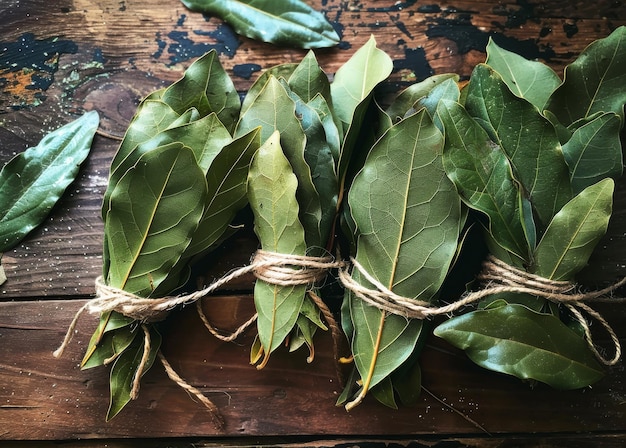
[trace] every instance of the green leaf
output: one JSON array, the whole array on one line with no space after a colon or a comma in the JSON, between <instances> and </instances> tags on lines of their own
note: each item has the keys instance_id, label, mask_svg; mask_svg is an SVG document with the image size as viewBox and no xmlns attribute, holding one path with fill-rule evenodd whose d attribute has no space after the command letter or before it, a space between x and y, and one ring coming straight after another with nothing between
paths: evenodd
<instances>
[{"instance_id":1,"label":"green leaf","mask_svg":"<svg viewBox=\"0 0 626 448\"><path fill-rule=\"evenodd\" d=\"M141 333L133 342L116 360L110 372L110 404L107 415L107 421L109 421L117 415L131 400L131 395L132 385L142 359L144 348L144 339ZM148 359L142 372L142 376L148 371L153 364L161 344L161 336L152 326L149 331L150 335L150 350Z\"/></svg>"},{"instance_id":2,"label":"green leaf","mask_svg":"<svg viewBox=\"0 0 626 448\"><path fill-rule=\"evenodd\" d=\"M330 146L327 142L325 128L317 112L292 91L288 90L289 95L295 103L295 112L306 138L304 153L305 161L309 168L313 184L317 194L313 199L318 201L321 214L319 221L313 229L308 229L306 222L305 229L307 246L321 248L325 247L335 219L338 197L338 181L335 169L335 161ZM284 86L287 90L290 86ZM318 254L308 253L314 256Z\"/></svg>"},{"instance_id":3,"label":"green leaf","mask_svg":"<svg viewBox=\"0 0 626 448\"><path fill-rule=\"evenodd\" d=\"M307 104L310 107L317 113L324 129L326 141L330 149L335 165L338 163L340 155L341 145L341 136L330 106L324 97L320 93L312 98Z\"/></svg>"},{"instance_id":4,"label":"green leaf","mask_svg":"<svg viewBox=\"0 0 626 448\"><path fill-rule=\"evenodd\" d=\"M240 115L243 116L251 105L255 102L257 97L265 88L267 83L271 77L278 79L288 80L293 73L297 68L299 64L295 63L285 63L270 68L262 72L252 85L246 94L242 103Z\"/></svg>"},{"instance_id":5,"label":"green leaf","mask_svg":"<svg viewBox=\"0 0 626 448\"><path fill-rule=\"evenodd\" d=\"M196 108L202 117L214 112L227 129L233 130L238 117L241 105L238 93L232 81L222 66L216 51L211 50L195 61L186 69L182 78L166 88L160 96L160 100L167 104L180 115L191 108Z\"/></svg>"},{"instance_id":6,"label":"green leaf","mask_svg":"<svg viewBox=\"0 0 626 448\"><path fill-rule=\"evenodd\" d=\"M393 63L390 57L383 51L376 47L376 41L372 35L367 43L355 52L349 60L338 69L331 85L332 104L337 117L342 124L341 134L345 136L338 171L339 179L344 179L365 113L370 101L374 88L387 78L393 70Z\"/></svg>"},{"instance_id":7,"label":"green leaf","mask_svg":"<svg viewBox=\"0 0 626 448\"><path fill-rule=\"evenodd\" d=\"M107 281L109 285L146 297L158 293L157 288L167 277L169 272L189 243L202 215L207 193L205 175L198 166L192 151L179 143L173 143L144 154L133 168L129 169L117 184L111 195L110 208L106 216L105 229L111 264Z\"/></svg>"},{"instance_id":8,"label":"green leaf","mask_svg":"<svg viewBox=\"0 0 626 448\"><path fill-rule=\"evenodd\" d=\"M0 172L0 253L4 252L17 244L46 218L65 190L74 180L79 170L80 165L88 156L93 138L99 123L98 112L92 111L86 113L81 117L47 134L35 147L29 148L9 161Z\"/></svg>"},{"instance_id":9,"label":"green leaf","mask_svg":"<svg viewBox=\"0 0 626 448\"><path fill-rule=\"evenodd\" d=\"M548 109L566 126L582 118L588 117L598 112L613 112L619 115L624 123L624 104L626 100L626 91L623 87L626 83L626 27L620 26L606 38L597 40L588 46L578 57L574 62L565 68L563 84L555 91L547 105Z\"/></svg>"},{"instance_id":10,"label":"green leaf","mask_svg":"<svg viewBox=\"0 0 626 448\"><path fill-rule=\"evenodd\" d=\"M234 218L237 212L247 204L247 181L249 165L260 144L260 130L256 129L226 145L215 157L207 173L208 197L203 214L198 226L193 235L192 240L184 256L188 256L200 254L215 246Z\"/></svg>"},{"instance_id":11,"label":"green leaf","mask_svg":"<svg viewBox=\"0 0 626 448\"><path fill-rule=\"evenodd\" d=\"M411 110L416 109L415 104L421 99L425 97L437 86L445 81L451 79L457 83L459 79L459 75L450 73L448 74L434 75L420 82L411 85L402 91L392 102L385 112L391 119L393 124L404 118Z\"/></svg>"},{"instance_id":12,"label":"green leaf","mask_svg":"<svg viewBox=\"0 0 626 448\"><path fill-rule=\"evenodd\" d=\"M551 123L541 115L537 109L527 101L512 94L497 72L488 66L480 63L474 70L469 83L466 104L467 110L487 131L493 141L500 146L509 159L513 169L514 177L521 183L533 206L538 218L537 226L542 231L554 215L572 196L568 171L555 130Z\"/></svg>"},{"instance_id":13,"label":"green leaf","mask_svg":"<svg viewBox=\"0 0 626 448\"><path fill-rule=\"evenodd\" d=\"M136 326L127 325L116 330L104 333L103 338L99 341L97 346L81 364L81 369L88 369L106 364L115 359L129 347L137 335Z\"/></svg>"},{"instance_id":14,"label":"green leaf","mask_svg":"<svg viewBox=\"0 0 626 448\"><path fill-rule=\"evenodd\" d=\"M355 178L349 193L348 201L359 232L356 259L369 273L387 288L402 296L422 300L433 300L445 277L456 252L460 230L461 212L460 199L453 185L446 176L441 161L443 138L426 111L422 111L391 127L371 150L363 168ZM413 352L422 328L422 322L387 313L369 305L347 291L346 296L353 331L352 340L352 353L363 382L363 389L359 397L347 406L355 406L369 389L387 377L405 361ZM358 283L372 287L356 270L352 276Z\"/></svg>"},{"instance_id":15,"label":"green leaf","mask_svg":"<svg viewBox=\"0 0 626 448\"><path fill-rule=\"evenodd\" d=\"M510 164L504 153L490 140L486 132L474 121L460 104L445 99L439 104L437 115L443 124L445 131L445 145L443 159L444 166L449 177L453 181L466 205L487 215L489 222L488 229L496 243L522 260L529 260L531 248L526 236L520 204L521 193L513 176Z\"/></svg>"},{"instance_id":16,"label":"green leaf","mask_svg":"<svg viewBox=\"0 0 626 448\"><path fill-rule=\"evenodd\" d=\"M331 101L330 84L328 77L320 67L314 54L313 51L309 51L287 80L290 88L293 92L301 98L303 102L307 103L313 99L318 94L322 95L327 101Z\"/></svg>"},{"instance_id":17,"label":"green leaf","mask_svg":"<svg viewBox=\"0 0 626 448\"><path fill-rule=\"evenodd\" d=\"M555 280L572 280L575 274L585 266L595 246L606 232L612 211L612 198L614 187L614 181L609 178L601 181L585 189L564 206L554 217L538 245L534 254L535 264L535 273L543 277Z\"/></svg>"},{"instance_id":18,"label":"green leaf","mask_svg":"<svg viewBox=\"0 0 626 448\"><path fill-rule=\"evenodd\" d=\"M436 112L437 108L440 101L445 100L458 102L460 97L460 92L456 80L452 78L448 78L437 85L424 97L419 99L415 104L415 109L418 110L423 107L427 110L431 117L437 125Z\"/></svg>"},{"instance_id":19,"label":"green leaf","mask_svg":"<svg viewBox=\"0 0 626 448\"><path fill-rule=\"evenodd\" d=\"M588 348L586 341L553 315L538 313L520 305L511 304L484 310L474 311L444 322L435 329L434 334L444 339L454 346L465 351L469 358L477 364L491 370L515 376L519 378L540 381L558 389L576 389L588 386L603 377L602 369Z\"/></svg>"},{"instance_id":20,"label":"green leaf","mask_svg":"<svg viewBox=\"0 0 626 448\"><path fill-rule=\"evenodd\" d=\"M585 188L607 177L617 178L622 175L623 164L622 150L620 136L621 122L619 116L613 113L607 113L599 116L590 122L577 128L571 138L563 145L562 150L570 171L570 177L573 191L576 195Z\"/></svg>"},{"instance_id":21,"label":"green leaf","mask_svg":"<svg viewBox=\"0 0 626 448\"><path fill-rule=\"evenodd\" d=\"M521 56L498 46L490 36L487 48L487 57L486 64L498 72L510 90L517 96L525 99L535 106L539 111L543 111L550 96L561 83L561 79L550 67L540 62L528 60Z\"/></svg>"},{"instance_id":22,"label":"green leaf","mask_svg":"<svg viewBox=\"0 0 626 448\"><path fill-rule=\"evenodd\" d=\"M299 0L182 0L183 4L190 9L208 14L216 15L232 26L236 33L254 39L281 45L293 46L303 48L317 48L332 47L339 43L339 37L322 13L316 10Z\"/></svg>"},{"instance_id":23,"label":"green leaf","mask_svg":"<svg viewBox=\"0 0 626 448\"><path fill-rule=\"evenodd\" d=\"M179 143L192 149L200 168L206 172L216 155L221 151L223 147L231 142L232 138L229 132L223 125L216 114L212 113L202 118L191 122L178 123L160 131L147 140L140 143L122 157L120 150L116 155L109 179L107 190L104 196L104 203L108 209L110 195L122 176L135 165L141 156L155 150L160 147L175 143Z\"/></svg>"},{"instance_id":24,"label":"green leaf","mask_svg":"<svg viewBox=\"0 0 626 448\"><path fill-rule=\"evenodd\" d=\"M280 135L275 131L259 149L251 164L248 183L248 197L254 215L255 229L263 250L282 254L305 255L306 249L304 230L298 218L298 203L296 199L297 180L286 157L283 153L280 144ZM306 290L306 285L285 286L275 285L257 279L254 290L254 298L258 316L257 322L258 334L265 355L258 367L263 368L268 360L271 352L281 345L296 323L302 306Z\"/></svg>"},{"instance_id":25,"label":"green leaf","mask_svg":"<svg viewBox=\"0 0 626 448\"><path fill-rule=\"evenodd\" d=\"M257 96L254 102L241 117L236 130L236 135L240 135L261 126L261 143L265 142L276 130L280 132L280 144L298 180L298 189L297 196L300 209L300 219L307 235L307 242L321 241L320 222L322 218L322 213L319 196L313 181L311 170L305 158L305 150L307 142L307 138L300 121L296 115L296 105L279 80L270 75L264 88Z\"/></svg>"}]
</instances>

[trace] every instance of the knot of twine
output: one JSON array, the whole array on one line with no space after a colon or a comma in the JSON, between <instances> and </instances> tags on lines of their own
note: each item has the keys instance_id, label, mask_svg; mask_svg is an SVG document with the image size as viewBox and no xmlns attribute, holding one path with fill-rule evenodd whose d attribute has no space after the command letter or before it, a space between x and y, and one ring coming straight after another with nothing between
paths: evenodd
<instances>
[{"instance_id":1,"label":"knot of twine","mask_svg":"<svg viewBox=\"0 0 626 448\"><path fill-rule=\"evenodd\" d=\"M96 296L79 309L70 324L60 347L53 353L54 357L60 357L69 344L74 333L80 316L86 311L92 314L99 314L114 311L140 322L144 335L144 344L143 355L134 377L130 396L133 400L138 396L140 379L145 370L150 352L150 336L145 323L163 320L173 308L190 304L196 302L199 306L199 300L235 279L251 272L258 278L264 281L281 286L314 284L324 278L329 270L343 266L342 262L336 262L332 256L318 257L282 254L259 250L255 254L250 264L232 271L214 282L204 289L187 294L157 298L144 298L115 287L107 285L102 277L98 277L95 282ZM223 420L216 406L200 391L183 380L173 369L159 350L158 356L169 378L190 394L198 399L210 410L217 427L221 429L223 425ZM230 336L231 340L240 334L256 320L256 314ZM214 335L219 334L209 323L198 305L198 312L203 322ZM223 336L219 339L227 340Z\"/></svg>"},{"instance_id":2,"label":"knot of twine","mask_svg":"<svg viewBox=\"0 0 626 448\"><path fill-rule=\"evenodd\" d=\"M443 306L436 306L428 302L408 298L398 295L382 284L369 273L355 260L351 258L351 264L374 288L365 287L355 280L346 269L339 270L339 278L345 288L367 303L383 311L408 318L425 319L433 316L449 314L491 295L506 293L525 293L546 299L557 304L563 304L580 324L584 331L589 348L600 362L606 365L615 365L621 357L621 344L613 329L600 313L591 308L586 302L603 302L622 303L625 299L606 296L626 283L626 277L604 289L577 294L575 283L551 280L518 269L490 255L483 265L483 269L477 278L487 282L484 288L477 291L464 294L459 300ZM609 335L614 346L614 357L605 358L594 345L589 324L581 312L582 310L602 325Z\"/></svg>"}]
</instances>

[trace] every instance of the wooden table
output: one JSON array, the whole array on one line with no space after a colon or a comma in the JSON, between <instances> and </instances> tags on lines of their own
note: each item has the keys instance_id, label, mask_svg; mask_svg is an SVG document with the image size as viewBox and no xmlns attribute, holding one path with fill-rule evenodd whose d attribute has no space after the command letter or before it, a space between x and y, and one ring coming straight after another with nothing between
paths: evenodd
<instances>
[{"instance_id":1,"label":"wooden table","mask_svg":"<svg viewBox=\"0 0 626 448\"><path fill-rule=\"evenodd\" d=\"M60 360L51 357L75 312L92 294L102 263L100 203L107 182L108 166L119 142L110 137L122 136L140 97L177 79L194 59L214 47L239 90L246 91L260 71L281 62L300 60L305 51L281 48L240 37L218 19L190 12L178 0L3 0L0 4L0 163L38 142L45 133L94 108L101 114L101 134L96 136L89 160L47 220L2 260L9 280L0 288L0 440L12 446L53 446L53 441L68 440L66 446L137 446L139 439L154 446L211 446L260 444L282 446L381 446L390 441L402 446L624 446L626 442L626 379L623 360L592 388L562 393L540 386L532 388L515 379L483 371L447 345L432 340L422 360L424 392L417 406L392 411L370 399L350 413L334 404L341 387L337 379L329 336L321 335L314 363L307 366L304 353L279 353L259 372L247 362L252 331L236 343L219 342L205 331L191 307L169 317L163 350L176 370L217 404L226 419L225 431L217 432L204 408L166 377L159 365L144 378L140 396L109 424L104 421L108 403L108 368L80 371L78 364L96 321L94 316L84 316L66 353ZM488 36L527 57L547 61L558 73L588 44L626 23L625 1L480 1L428 2L384 0L312 0L311 5L324 11L343 38L339 47L316 52L325 71L332 75L373 33L382 49L394 58L395 70L386 88L390 93L434 73L456 72L466 78L475 64L484 60ZM626 183L619 181L611 227L579 280L587 287L605 286L626 273ZM252 313L250 290L253 279L248 276L203 303L218 327L233 327ZM242 232L211 260L203 277L209 281L236 266L246 265L257 244L250 232ZM601 308L626 343L626 308Z\"/></svg>"}]
</instances>

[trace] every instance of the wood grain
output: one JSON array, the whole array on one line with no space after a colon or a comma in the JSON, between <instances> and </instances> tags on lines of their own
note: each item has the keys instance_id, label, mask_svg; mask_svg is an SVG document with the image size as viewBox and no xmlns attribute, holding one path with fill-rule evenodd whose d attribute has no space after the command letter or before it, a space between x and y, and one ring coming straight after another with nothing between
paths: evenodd
<instances>
[{"instance_id":1,"label":"wood grain","mask_svg":"<svg viewBox=\"0 0 626 448\"><path fill-rule=\"evenodd\" d=\"M586 446L591 439L599 446L622 446L626 439L626 387L623 361L592 389L562 393L481 370L461 354L436 340L430 341L422 360L425 391L415 407L391 411L369 399L350 414L334 404L340 389L328 334L319 339L314 363L308 366L305 353L277 353L262 372L249 365L248 355L253 333L232 344L220 343L203 329L192 307L172 314L164 327L164 352L176 370L218 404L227 422L224 433L217 433L204 409L164 375L157 365L145 377L139 398L110 423L103 423L108 401L107 368L80 371L78 364L95 323L94 316L83 316L68 351L58 361L51 356L77 309L91 296L102 265L100 202L107 183L109 163L141 97L176 80L194 59L213 47L239 90L244 93L262 70L282 62L298 61L306 52L257 42L237 36L219 19L188 11L178 0L94 0L5 0L0 3L0 159L2 163L85 110L99 110L102 134L96 137L91 154L75 181L44 223L1 259L10 280L0 287L0 439L22 446L47 446L44 441L94 438L95 442L72 442L67 446L98 446L105 438L109 446L124 447L149 440L156 446L194 446L253 445L265 440L267 446L324 446L389 443L405 446ZM607 1L479 1L311 0L310 5L324 11L342 37L339 47L315 52L330 77L372 34L394 61L394 72L382 92L384 100L405 86L435 73L456 72L466 78L485 57L484 48L489 38L522 55L546 62L559 73L586 45L626 23L626 2ZM585 288L603 287L624 275L626 264L626 178L618 181L611 227L579 279ZM233 327L252 313L250 290L253 278L246 277L228 286L220 296L205 300L204 307L220 327ZM196 269L198 287L247 262L258 245L249 227ZM607 305L598 308L616 329L625 343L626 310Z\"/></svg>"}]
</instances>

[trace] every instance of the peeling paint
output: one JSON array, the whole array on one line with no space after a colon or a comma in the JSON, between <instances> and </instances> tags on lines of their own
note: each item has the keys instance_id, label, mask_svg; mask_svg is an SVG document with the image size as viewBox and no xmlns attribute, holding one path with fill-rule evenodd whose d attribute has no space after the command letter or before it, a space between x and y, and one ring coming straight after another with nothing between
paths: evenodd
<instances>
[{"instance_id":1,"label":"peeling paint","mask_svg":"<svg viewBox=\"0 0 626 448\"><path fill-rule=\"evenodd\" d=\"M58 63L60 55L66 53L77 53L78 47L72 40L63 40L56 38L37 40L33 33L24 33L16 42L0 43L0 95L0 111L13 110L29 106L37 106L47 98L44 93L54 81L54 75L58 69Z\"/></svg>"}]
</instances>

